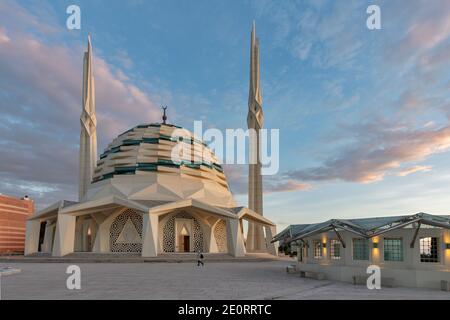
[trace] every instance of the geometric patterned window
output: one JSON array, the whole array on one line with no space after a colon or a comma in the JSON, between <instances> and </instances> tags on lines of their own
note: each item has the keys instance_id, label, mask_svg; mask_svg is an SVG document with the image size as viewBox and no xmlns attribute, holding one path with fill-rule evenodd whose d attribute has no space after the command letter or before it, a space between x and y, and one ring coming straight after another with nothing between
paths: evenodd
<instances>
[{"instance_id":1,"label":"geometric patterned window","mask_svg":"<svg viewBox=\"0 0 450 320\"><path fill-rule=\"evenodd\" d=\"M142 214L137 213L132 209L127 209L116 217L111 225L110 230L110 252L142 252L142 240L143 218ZM128 230L132 236L134 232L134 237L129 239L125 238L121 238L127 233Z\"/></svg>"},{"instance_id":2,"label":"geometric patterned window","mask_svg":"<svg viewBox=\"0 0 450 320\"><path fill-rule=\"evenodd\" d=\"M322 245L320 241L314 240L313 242L314 258L317 259L321 259L322 257Z\"/></svg>"},{"instance_id":3,"label":"geometric patterned window","mask_svg":"<svg viewBox=\"0 0 450 320\"><path fill-rule=\"evenodd\" d=\"M402 239L394 238L384 238L384 260L387 261L403 261L403 244Z\"/></svg>"},{"instance_id":4,"label":"geometric patterned window","mask_svg":"<svg viewBox=\"0 0 450 320\"><path fill-rule=\"evenodd\" d=\"M362 238L356 238L354 239L353 240L353 260L369 260L369 243L368 239Z\"/></svg>"},{"instance_id":5,"label":"geometric patterned window","mask_svg":"<svg viewBox=\"0 0 450 320\"><path fill-rule=\"evenodd\" d=\"M214 229L214 235L218 250L218 252L223 253L224 253L228 252L227 243L227 228L225 220L221 219L216 225Z\"/></svg>"},{"instance_id":6,"label":"geometric patterned window","mask_svg":"<svg viewBox=\"0 0 450 320\"><path fill-rule=\"evenodd\" d=\"M420 238L420 261L423 262L439 262L439 239L436 237L426 237L424 238Z\"/></svg>"},{"instance_id":7,"label":"geometric patterned window","mask_svg":"<svg viewBox=\"0 0 450 320\"><path fill-rule=\"evenodd\" d=\"M341 257L340 252L341 242L338 240L331 240L330 247L330 251L331 259L335 260L339 260Z\"/></svg>"}]
</instances>

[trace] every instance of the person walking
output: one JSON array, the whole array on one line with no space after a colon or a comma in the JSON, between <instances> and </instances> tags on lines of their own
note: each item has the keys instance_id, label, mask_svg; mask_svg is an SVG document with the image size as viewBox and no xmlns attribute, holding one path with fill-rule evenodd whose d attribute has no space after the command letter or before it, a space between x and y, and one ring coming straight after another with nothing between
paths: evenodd
<instances>
[{"instance_id":1,"label":"person walking","mask_svg":"<svg viewBox=\"0 0 450 320\"><path fill-rule=\"evenodd\" d=\"M204 266L204 256L202 252L200 250L198 253L197 266L200 266L201 263L202 267Z\"/></svg>"}]
</instances>

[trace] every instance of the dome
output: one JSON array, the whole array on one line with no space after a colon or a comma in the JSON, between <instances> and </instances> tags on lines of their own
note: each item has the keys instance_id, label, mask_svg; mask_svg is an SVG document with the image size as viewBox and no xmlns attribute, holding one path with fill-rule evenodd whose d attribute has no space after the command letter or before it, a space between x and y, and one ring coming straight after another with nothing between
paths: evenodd
<instances>
[{"instance_id":1,"label":"dome","mask_svg":"<svg viewBox=\"0 0 450 320\"><path fill-rule=\"evenodd\" d=\"M98 189L106 184L112 184L130 199L139 200L151 200L172 201L190 198L207 200L217 205L226 206L234 206L235 204L222 168L218 159L205 143L196 138L190 131L177 126L168 124L153 123L139 125L126 131L113 140L100 156L94 173L93 180L88 192L88 198L92 198Z\"/></svg>"}]
</instances>

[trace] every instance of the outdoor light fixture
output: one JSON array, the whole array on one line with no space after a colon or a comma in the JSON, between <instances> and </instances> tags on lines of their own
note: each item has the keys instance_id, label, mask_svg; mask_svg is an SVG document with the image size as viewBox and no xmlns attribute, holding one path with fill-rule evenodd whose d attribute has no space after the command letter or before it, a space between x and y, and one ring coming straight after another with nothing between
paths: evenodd
<instances>
[{"instance_id":1,"label":"outdoor light fixture","mask_svg":"<svg viewBox=\"0 0 450 320\"><path fill-rule=\"evenodd\" d=\"M324 242L322 244L323 248L326 248L327 244L328 243Z\"/></svg>"},{"instance_id":2,"label":"outdoor light fixture","mask_svg":"<svg viewBox=\"0 0 450 320\"><path fill-rule=\"evenodd\" d=\"M446 249L450 249L450 243L446 243Z\"/></svg>"},{"instance_id":3,"label":"outdoor light fixture","mask_svg":"<svg viewBox=\"0 0 450 320\"><path fill-rule=\"evenodd\" d=\"M373 242L373 247L374 249L378 248L378 242Z\"/></svg>"}]
</instances>

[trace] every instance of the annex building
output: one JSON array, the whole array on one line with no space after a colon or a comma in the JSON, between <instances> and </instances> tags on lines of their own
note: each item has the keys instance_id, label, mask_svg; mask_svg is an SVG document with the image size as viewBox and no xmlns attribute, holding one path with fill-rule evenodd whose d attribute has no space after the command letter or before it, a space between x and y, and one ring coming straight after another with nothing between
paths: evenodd
<instances>
[{"instance_id":1,"label":"annex building","mask_svg":"<svg viewBox=\"0 0 450 320\"><path fill-rule=\"evenodd\" d=\"M334 280L364 284L368 276L367 267L371 265L378 265L381 270L381 285L417 287L442 288L449 291L450 275L450 216L439 216L421 213L409 216L402 216L356 219L333 219L321 223L311 224L292 225L275 236L273 240L294 245L297 251L297 270L306 275Z\"/></svg>"}]
</instances>

